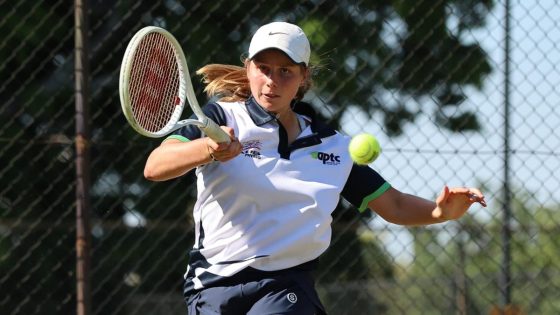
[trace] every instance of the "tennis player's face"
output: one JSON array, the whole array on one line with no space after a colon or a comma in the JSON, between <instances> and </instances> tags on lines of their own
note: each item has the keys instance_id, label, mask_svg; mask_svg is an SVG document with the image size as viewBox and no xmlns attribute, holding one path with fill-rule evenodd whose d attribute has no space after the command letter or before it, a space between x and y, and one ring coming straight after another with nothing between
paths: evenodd
<instances>
[{"instance_id":1,"label":"tennis player's face","mask_svg":"<svg viewBox=\"0 0 560 315\"><path fill-rule=\"evenodd\" d=\"M275 49L268 49L257 54L250 62L247 68L247 74L252 94L259 104L270 112L277 114L281 114L290 109L291 102L295 97L299 88L305 80L305 70L303 66L294 63L287 55L280 51Z\"/></svg>"}]
</instances>

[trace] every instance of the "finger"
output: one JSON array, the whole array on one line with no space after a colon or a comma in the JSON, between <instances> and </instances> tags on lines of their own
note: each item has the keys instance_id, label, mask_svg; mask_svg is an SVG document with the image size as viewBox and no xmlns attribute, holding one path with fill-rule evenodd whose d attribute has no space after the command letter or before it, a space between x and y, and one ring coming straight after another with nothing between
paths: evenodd
<instances>
[{"instance_id":1,"label":"finger","mask_svg":"<svg viewBox=\"0 0 560 315\"><path fill-rule=\"evenodd\" d=\"M468 190L472 193L471 194L478 196L480 198L484 198L484 195L483 194L479 189L475 188L471 188Z\"/></svg>"},{"instance_id":2,"label":"finger","mask_svg":"<svg viewBox=\"0 0 560 315\"><path fill-rule=\"evenodd\" d=\"M471 188L460 187L456 188L452 188L450 191L450 194L460 195L464 195L465 196L472 202L479 202L484 201L484 196L479 189L475 188Z\"/></svg>"},{"instance_id":3,"label":"finger","mask_svg":"<svg viewBox=\"0 0 560 315\"><path fill-rule=\"evenodd\" d=\"M233 159L239 155L239 153L233 152L228 152L223 155L220 156L219 160L223 162L225 162Z\"/></svg>"},{"instance_id":4,"label":"finger","mask_svg":"<svg viewBox=\"0 0 560 315\"><path fill-rule=\"evenodd\" d=\"M241 153L243 149L243 145L239 142L240 141L236 139L234 142L234 150L236 154L234 155L237 155Z\"/></svg>"},{"instance_id":5,"label":"finger","mask_svg":"<svg viewBox=\"0 0 560 315\"><path fill-rule=\"evenodd\" d=\"M215 141L208 137L205 137L205 143L207 148L209 152L213 152L217 150L219 146L219 144L215 142Z\"/></svg>"},{"instance_id":6,"label":"finger","mask_svg":"<svg viewBox=\"0 0 560 315\"><path fill-rule=\"evenodd\" d=\"M232 143L235 144L232 146L230 150L232 157L235 157L242 153L243 148L239 141L236 141Z\"/></svg>"},{"instance_id":7,"label":"finger","mask_svg":"<svg viewBox=\"0 0 560 315\"><path fill-rule=\"evenodd\" d=\"M470 192L469 188L463 187L454 187L450 189L450 193L455 194L470 194Z\"/></svg>"},{"instance_id":8,"label":"finger","mask_svg":"<svg viewBox=\"0 0 560 315\"><path fill-rule=\"evenodd\" d=\"M242 150L242 146L238 140L235 140L228 144L220 144L220 147L215 151L216 153L215 155L217 159L224 162L226 161L234 158L240 154Z\"/></svg>"},{"instance_id":9,"label":"finger","mask_svg":"<svg viewBox=\"0 0 560 315\"><path fill-rule=\"evenodd\" d=\"M214 149L218 152L226 152L230 151L230 149L235 141L231 140L233 141L229 143L218 143L216 148Z\"/></svg>"},{"instance_id":10,"label":"finger","mask_svg":"<svg viewBox=\"0 0 560 315\"><path fill-rule=\"evenodd\" d=\"M477 202L483 206L483 207L487 207L487 204L485 200L483 199L485 198L482 198L477 201Z\"/></svg>"},{"instance_id":11,"label":"finger","mask_svg":"<svg viewBox=\"0 0 560 315\"><path fill-rule=\"evenodd\" d=\"M480 190L476 188L469 188L468 191L468 196L470 201L474 203L474 202L478 202L479 203L483 206L486 207L486 203L484 199L484 196Z\"/></svg>"},{"instance_id":12,"label":"finger","mask_svg":"<svg viewBox=\"0 0 560 315\"><path fill-rule=\"evenodd\" d=\"M439 204L437 205L444 203L447 199L450 193L450 191L446 184L442 190L442 191L439 196L438 196L436 200L436 204Z\"/></svg>"},{"instance_id":13,"label":"finger","mask_svg":"<svg viewBox=\"0 0 560 315\"><path fill-rule=\"evenodd\" d=\"M487 205L483 195L474 193L473 192L470 196L470 200L473 202L477 202L483 206L484 207L488 206Z\"/></svg>"},{"instance_id":14,"label":"finger","mask_svg":"<svg viewBox=\"0 0 560 315\"><path fill-rule=\"evenodd\" d=\"M235 140L237 140L235 136L235 130L233 128L226 126L220 126L220 128L226 132L230 137L232 141Z\"/></svg>"}]
</instances>

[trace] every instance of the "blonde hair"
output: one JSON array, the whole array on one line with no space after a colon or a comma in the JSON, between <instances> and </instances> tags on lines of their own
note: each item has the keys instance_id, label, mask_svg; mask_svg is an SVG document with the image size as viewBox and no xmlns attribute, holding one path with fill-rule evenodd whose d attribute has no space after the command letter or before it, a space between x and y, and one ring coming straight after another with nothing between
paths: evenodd
<instances>
[{"instance_id":1,"label":"blonde hair","mask_svg":"<svg viewBox=\"0 0 560 315\"><path fill-rule=\"evenodd\" d=\"M232 102L245 101L251 96L251 92L249 82L247 76L246 67L222 64L209 64L196 71L196 74L202 76L202 82L206 84L204 90L210 98L215 96L219 97L219 101ZM307 91L312 87L311 70L303 84L298 90L295 99L300 101ZM245 65L250 61L246 58Z\"/></svg>"}]
</instances>

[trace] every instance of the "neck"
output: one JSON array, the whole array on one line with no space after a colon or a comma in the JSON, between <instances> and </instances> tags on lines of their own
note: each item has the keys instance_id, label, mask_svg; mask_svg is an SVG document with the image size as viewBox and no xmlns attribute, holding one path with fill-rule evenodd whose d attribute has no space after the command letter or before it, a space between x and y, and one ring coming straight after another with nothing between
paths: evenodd
<instances>
[{"instance_id":1,"label":"neck","mask_svg":"<svg viewBox=\"0 0 560 315\"><path fill-rule=\"evenodd\" d=\"M302 130L302 128L299 123L298 115L290 109L290 110L284 112L280 115L276 114L276 117L280 123L285 129L287 133L288 137L288 143L292 143L298 137Z\"/></svg>"}]
</instances>

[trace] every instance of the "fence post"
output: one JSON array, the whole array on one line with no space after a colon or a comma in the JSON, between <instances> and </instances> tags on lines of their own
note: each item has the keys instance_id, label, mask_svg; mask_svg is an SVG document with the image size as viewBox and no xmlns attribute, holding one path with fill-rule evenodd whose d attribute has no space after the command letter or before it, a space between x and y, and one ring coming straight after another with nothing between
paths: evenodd
<instances>
[{"instance_id":1,"label":"fence post","mask_svg":"<svg viewBox=\"0 0 560 315\"><path fill-rule=\"evenodd\" d=\"M88 99L89 95L88 72L88 59L87 34L88 30L87 19L87 0L75 0L74 4L75 16L75 119L76 137L75 141L76 151L76 291L77 315L90 315L91 305L89 273L90 269L90 225L89 221L90 205L89 191L90 185L89 128L88 124L89 112Z\"/></svg>"},{"instance_id":2,"label":"fence post","mask_svg":"<svg viewBox=\"0 0 560 315\"><path fill-rule=\"evenodd\" d=\"M505 65L504 76L504 164L503 201L502 245L502 264L499 284L500 290L500 304L505 309L511 302L511 277L510 273L511 267L511 228L510 224L511 218L511 211L510 206L511 202L510 181L510 102L510 13L510 0L505 0L505 22L504 39L505 43L504 60Z\"/></svg>"}]
</instances>

